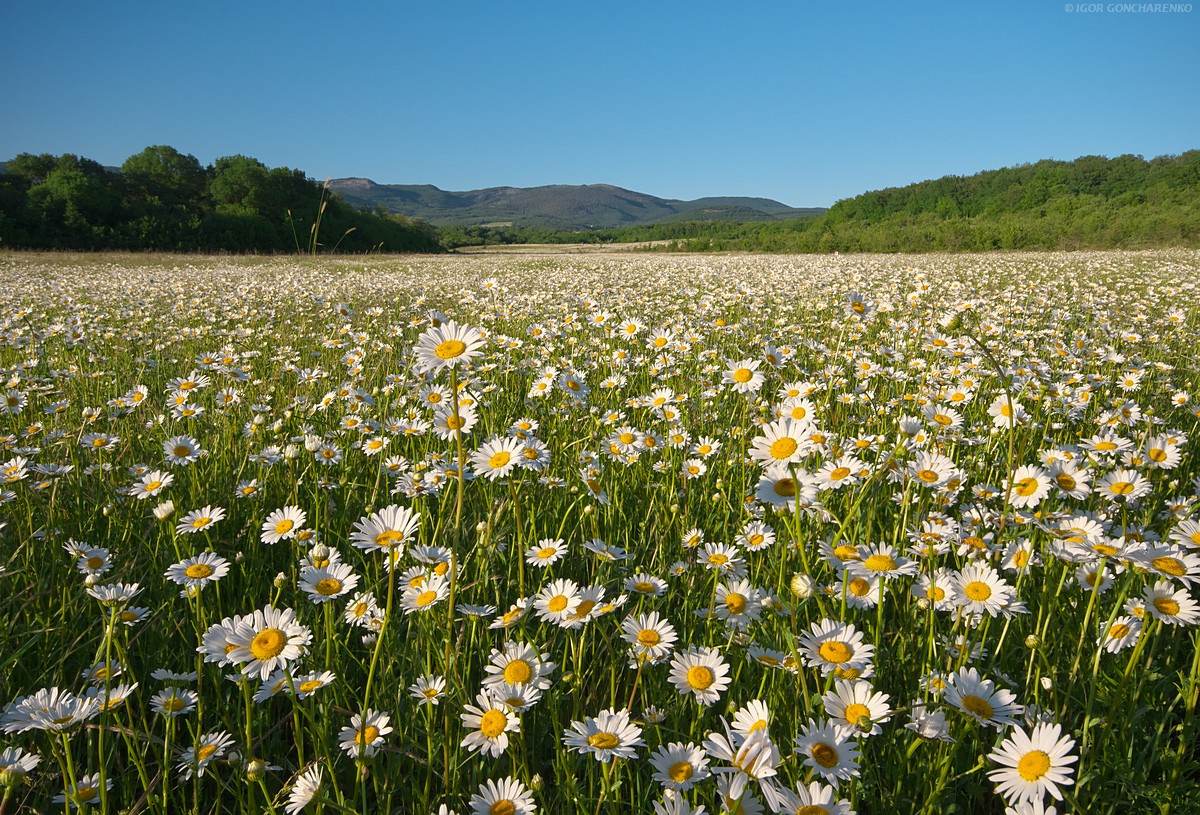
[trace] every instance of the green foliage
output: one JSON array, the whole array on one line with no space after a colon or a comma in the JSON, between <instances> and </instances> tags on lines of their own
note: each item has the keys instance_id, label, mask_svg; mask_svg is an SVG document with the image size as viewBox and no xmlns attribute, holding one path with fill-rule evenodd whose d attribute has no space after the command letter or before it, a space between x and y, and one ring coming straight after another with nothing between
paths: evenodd
<instances>
[{"instance_id":1,"label":"green foliage","mask_svg":"<svg viewBox=\"0 0 1200 815\"><path fill-rule=\"evenodd\" d=\"M357 211L338 196L327 197L319 183L288 167L268 168L256 159L238 155L220 158L211 167L203 167L195 157L162 145L149 147L126 160L116 173L94 161L72 155L22 154L7 163L0 177L0 246L16 248L98 250L107 249L271 253L297 251L293 228L312 251L368 252L436 252L441 249L436 232L426 225L403 218ZM313 229L319 217L321 229Z\"/></svg>"},{"instance_id":2,"label":"green foliage","mask_svg":"<svg viewBox=\"0 0 1200 815\"><path fill-rule=\"evenodd\" d=\"M839 202L823 215L773 222L687 222L632 226L591 232L472 228L442 230L446 247L516 243L601 243L660 242L645 250L677 252L742 251L791 253L1034 250L1200 246L1200 151L1190 151L1178 156L1163 156L1146 161L1136 156L1084 157L1071 162L1046 161L964 177L951 177L868 193Z\"/></svg>"}]
</instances>

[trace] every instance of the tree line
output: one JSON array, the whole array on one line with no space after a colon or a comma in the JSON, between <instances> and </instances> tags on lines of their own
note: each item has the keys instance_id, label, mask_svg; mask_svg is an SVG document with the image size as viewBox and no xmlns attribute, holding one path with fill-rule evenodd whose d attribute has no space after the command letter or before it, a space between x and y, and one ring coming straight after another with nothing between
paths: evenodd
<instances>
[{"instance_id":1,"label":"tree line","mask_svg":"<svg viewBox=\"0 0 1200 815\"><path fill-rule=\"evenodd\" d=\"M261 161L241 155L223 157L208 167L168 146L152 146L126 160L117 172L75 155L23 154L8 162L0 176L0 247L98 250L103 249L221 252L431 252L477 245L653 242L650 251L887 252L1092 249L1200 246L1200 150L1146 160L1138 156L1082 157L1072 161L1046 161L865 193L839 202L822 215L772 222L696 221L629 226L598 230L561 230L550 227L435 226L378 208L373 212L357 210L297 169L266 167Z\"/></svg>"},{"instance_id":2,"label":"tree line","mask_svg":"<svg viewBox=\"0 0 1200 815\"><path fill-rule=\"evenodd\" d=\"M194 252L269 253L333 251L358 252L383 251L388 252L441 251L439 233L428 224L381 212L359 212L300 171L284 167L269 168L255 158L238 155L219 158L211 166L203 166L196 158L160 144L129 157L116 172L80 155L22 154L7 162L0 177L0 248L95 250L146 250Z\"/></svg>"},{"instance_id":3,"label":"tree line","mask_svg":"<svg viewBox=\"0 0 1200 815\"><path fill-rule=\"evenodd\" d=\"M777 222L691 222L642 225L587 232L559 232L535 228L458 227L442 231L446 245L525 243L600 243L659 242L648 251L887 252L1095 249L1200 246L1200 150L1150 159L1127 155L1111 159L1089 155L1072 161L1044 161L962 177L953 176L867 193L837 203L822 215Z\"/></svg>"}]
</instances>

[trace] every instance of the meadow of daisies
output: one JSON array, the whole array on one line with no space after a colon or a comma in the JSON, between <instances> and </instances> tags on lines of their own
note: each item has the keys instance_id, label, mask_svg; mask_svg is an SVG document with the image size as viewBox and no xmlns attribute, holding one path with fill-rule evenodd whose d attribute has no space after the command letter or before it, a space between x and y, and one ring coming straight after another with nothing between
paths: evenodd
<instances>
[{"instance_id":1,"label":"meadow of daisies","mask_svg":"<svg viewBox=\"0 0 1200 815\"><path fill-rule=\"evenodd\" d=\"M1200 603L1200 464L1193 452L1200 413L1200 253L774 258L617 255L328 260L0 256L0 812L201 813L805 813L1194 813L1200 810Z\"/></svg>"}]
</instances>

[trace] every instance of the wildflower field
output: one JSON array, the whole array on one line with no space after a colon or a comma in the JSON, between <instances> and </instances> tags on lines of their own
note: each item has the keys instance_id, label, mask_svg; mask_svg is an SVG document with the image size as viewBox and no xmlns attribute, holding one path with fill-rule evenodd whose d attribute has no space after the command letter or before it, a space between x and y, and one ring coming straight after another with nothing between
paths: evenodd
<instances>
[{"instance_id":1,"label":"wildflower field","mask_svg":"<svg viewBox=\"0 0 1200 815\"><path fill-rule=\"evenodd\" d=\"M1200 603L1200 464L1193 452L1200 408L1200 252L964 256L700 257L624 255L321 259L0 255L0 777L3 812L200 813L803 813L1200 813Z\"/></svg>"}]
</instances>

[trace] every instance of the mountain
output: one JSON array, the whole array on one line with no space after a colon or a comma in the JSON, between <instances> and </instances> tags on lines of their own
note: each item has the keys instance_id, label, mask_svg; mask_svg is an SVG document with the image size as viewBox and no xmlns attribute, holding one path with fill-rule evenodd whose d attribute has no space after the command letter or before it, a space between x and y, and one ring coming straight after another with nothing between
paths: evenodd
<instances>
[{"instance_id":1,"label":"mountain","mask_svg":"<svg viewBox=\"0 0 1200 815\"><path fill-rule=\"evenodd\" d=\"M424 220L435 225L476 226L480 225L533 226L577 230L680 221L768 221L790 219L825 212L823 208L794 208L770 199L749 197L709 197L688 201L660 198L610 185L555 185L529 188L499 187L465 191L447 191L431 185L383 185L366 178L333 179L329 186L354 206L371 210L381 206L390 212Z\"/></svg>"}]
</instances>

